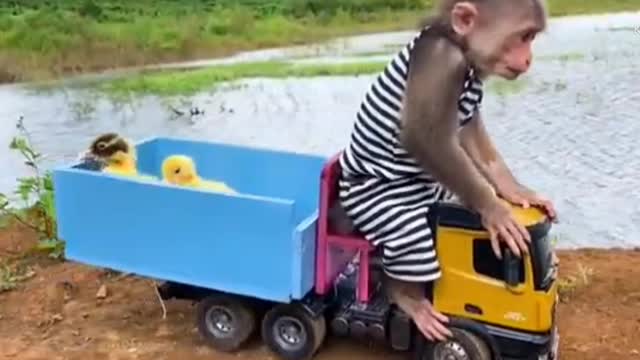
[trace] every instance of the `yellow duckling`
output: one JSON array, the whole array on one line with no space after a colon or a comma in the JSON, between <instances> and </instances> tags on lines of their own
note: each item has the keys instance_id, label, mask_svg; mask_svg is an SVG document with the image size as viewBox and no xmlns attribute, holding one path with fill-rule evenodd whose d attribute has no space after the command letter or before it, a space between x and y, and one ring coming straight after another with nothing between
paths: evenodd
<instances>
[{"instance_id":1,"label":"yellow duckling","mask_svg":"<svg viewBox=\"0 0 640 360\"><path fill-rule=\"evenodd\" d=\"M139 173L137 169L137 159L135 149L128 141L117 134L113 133L107 133L97 137L91 144L88 151L85 155L86 158L92 158L102 162L106 165L101 169L104 172L122 176L134 177L146 180L158 181L155 177Z\"/></svg>"},{"instance_id":2,"label":"yellow duckling","mask_svg":"<svg viewBox=\"0 0 640 360\"><path fill-rule=\"evenodd\" d=\"M197 173L195 162L190 157L183 155L173 155L168 157L163 161L162 168L163 179L170 184L210 190L217 192L228 194L237 194L237 192L222 182L207 180L202 179Z\"/></svg>"}]
</instances>

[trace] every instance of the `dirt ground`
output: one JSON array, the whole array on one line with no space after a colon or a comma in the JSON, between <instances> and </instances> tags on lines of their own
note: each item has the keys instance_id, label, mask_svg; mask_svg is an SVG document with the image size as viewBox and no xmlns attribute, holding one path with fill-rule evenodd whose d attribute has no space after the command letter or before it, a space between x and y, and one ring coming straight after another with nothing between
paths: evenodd
<instances>
[{"instance_id":1,"label":"dirt ground","mask_svg":"<svg viewBox=\"0 0 640 360\"><path fill-rule=\"evenodd\" d=\"M188 302L167 302L168 316L162 320L162 309L157 299L151 282L147 280L110 274L102 270L76 264L55 262L30 255L27 263L33 272L30 278L19 283L16 290L0 293L0 359L93 359L125 359L160 360L164 359L223 360L240 358L253 360L276 359L261 343L259 339L254 340L247 349L236 354L223 354L212 351L201 341L194 327L194 307ZM640 251L606 251L582 250L561 253L561 277L573 279L572 291L560 306L561 360L609 360L640 359ZM386 360L404 359L402 355L346 340L340 340L329 337L315 359ZM22 254L33 245L34 238L21 229L13 228L0 231L0 264ZM107 291L104 298L97 296L104 284Z\"/></svg>"}]
</instances>

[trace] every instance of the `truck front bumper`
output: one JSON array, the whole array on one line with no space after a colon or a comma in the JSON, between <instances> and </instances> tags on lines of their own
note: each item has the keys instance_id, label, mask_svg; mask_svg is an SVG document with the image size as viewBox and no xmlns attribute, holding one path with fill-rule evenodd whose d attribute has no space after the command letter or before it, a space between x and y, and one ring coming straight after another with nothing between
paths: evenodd
<instances>
[{"instance_id":1,"label":"truck front bumper","mask_svg":"<svg viewBox=\"0 0 640 360\"><path fill-rule=\"evenodd\" d=\"M559 340L559 335L557 327L554 327L551 336L550 342L550 346L547 352L538 356L536 360L558 360Z\"/></svg>"},{"instance_id":2,"label":"truck front bumper","mask_svg":"<svg viewBox=\"0 0 640 360\"><path fill-rule=\"evenodd\" d=\"M488 327L489 332L493 338L503 360L558 360L558 353L559 335L556 327L547 335L529 334L525 334L515 331L498 328Z\"/></svg>"}]
</instances>

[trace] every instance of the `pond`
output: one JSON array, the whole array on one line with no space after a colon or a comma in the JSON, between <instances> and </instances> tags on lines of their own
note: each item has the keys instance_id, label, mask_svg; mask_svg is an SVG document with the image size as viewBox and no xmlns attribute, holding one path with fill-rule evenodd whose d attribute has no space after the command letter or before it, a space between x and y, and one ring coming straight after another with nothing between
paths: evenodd
<instances>
[{"instance_id":1,"label":"pond","mask_svg":"<svg viewBox=\"0 0 640 360\"><path fill-rule=\"evenodd\" d=\"M562 247L640 247L640 148L636 145L640 130L640 92L635 82L640 78L640 34L635 29L640 23L640 13L559 19L552 22L549 30L536 43L536 57L532 71L515 83L490 82L484 106L484 116L499 148L517 175L527 184L555 200L561 222L556 229ZM6 149L15 131L15 120L23 116L36 148L47 155L46 166L55 166L74 159L99 132L116 131L135 140L158 135L167 135L329 155L333 154L346 144L357 107L373 76L301 79L251 79L186 98L162 99L149 96L117 102L88 91L60 87L47 92L35 92L23 85L0 86L1 117L0 148ZM187 64L169 64L174 67L210 65L223 62L287 59L310 62L331 61L361 61L365 59L386 59L412 36L411 31L347 38L320 45L246 53L227 59ZM0 154L0 163L6 170L0 176L0 191L12 191L16 177L28 172L20 158L6 150ZM188 116L189 108L204 109L204 115Z\"/></svg>"}]
</instances>

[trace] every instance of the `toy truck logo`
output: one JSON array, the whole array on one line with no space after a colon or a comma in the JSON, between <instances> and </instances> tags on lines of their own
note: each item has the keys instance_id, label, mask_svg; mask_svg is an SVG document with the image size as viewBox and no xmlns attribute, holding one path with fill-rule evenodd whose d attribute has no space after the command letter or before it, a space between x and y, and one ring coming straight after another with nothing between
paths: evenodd
<instances>
[{"instance_id":1,"label":"toy truck logo","mask_svg":"<svg viewBox=\"0 0 640 360\"><path fill-rule=\"evenodd\" d=\"M515 312L506 312L504 316L505 319L508 320L520 322L522 322L526 321L526 318L521 314L523 313Z\"/></svg>"}]
</instances>

